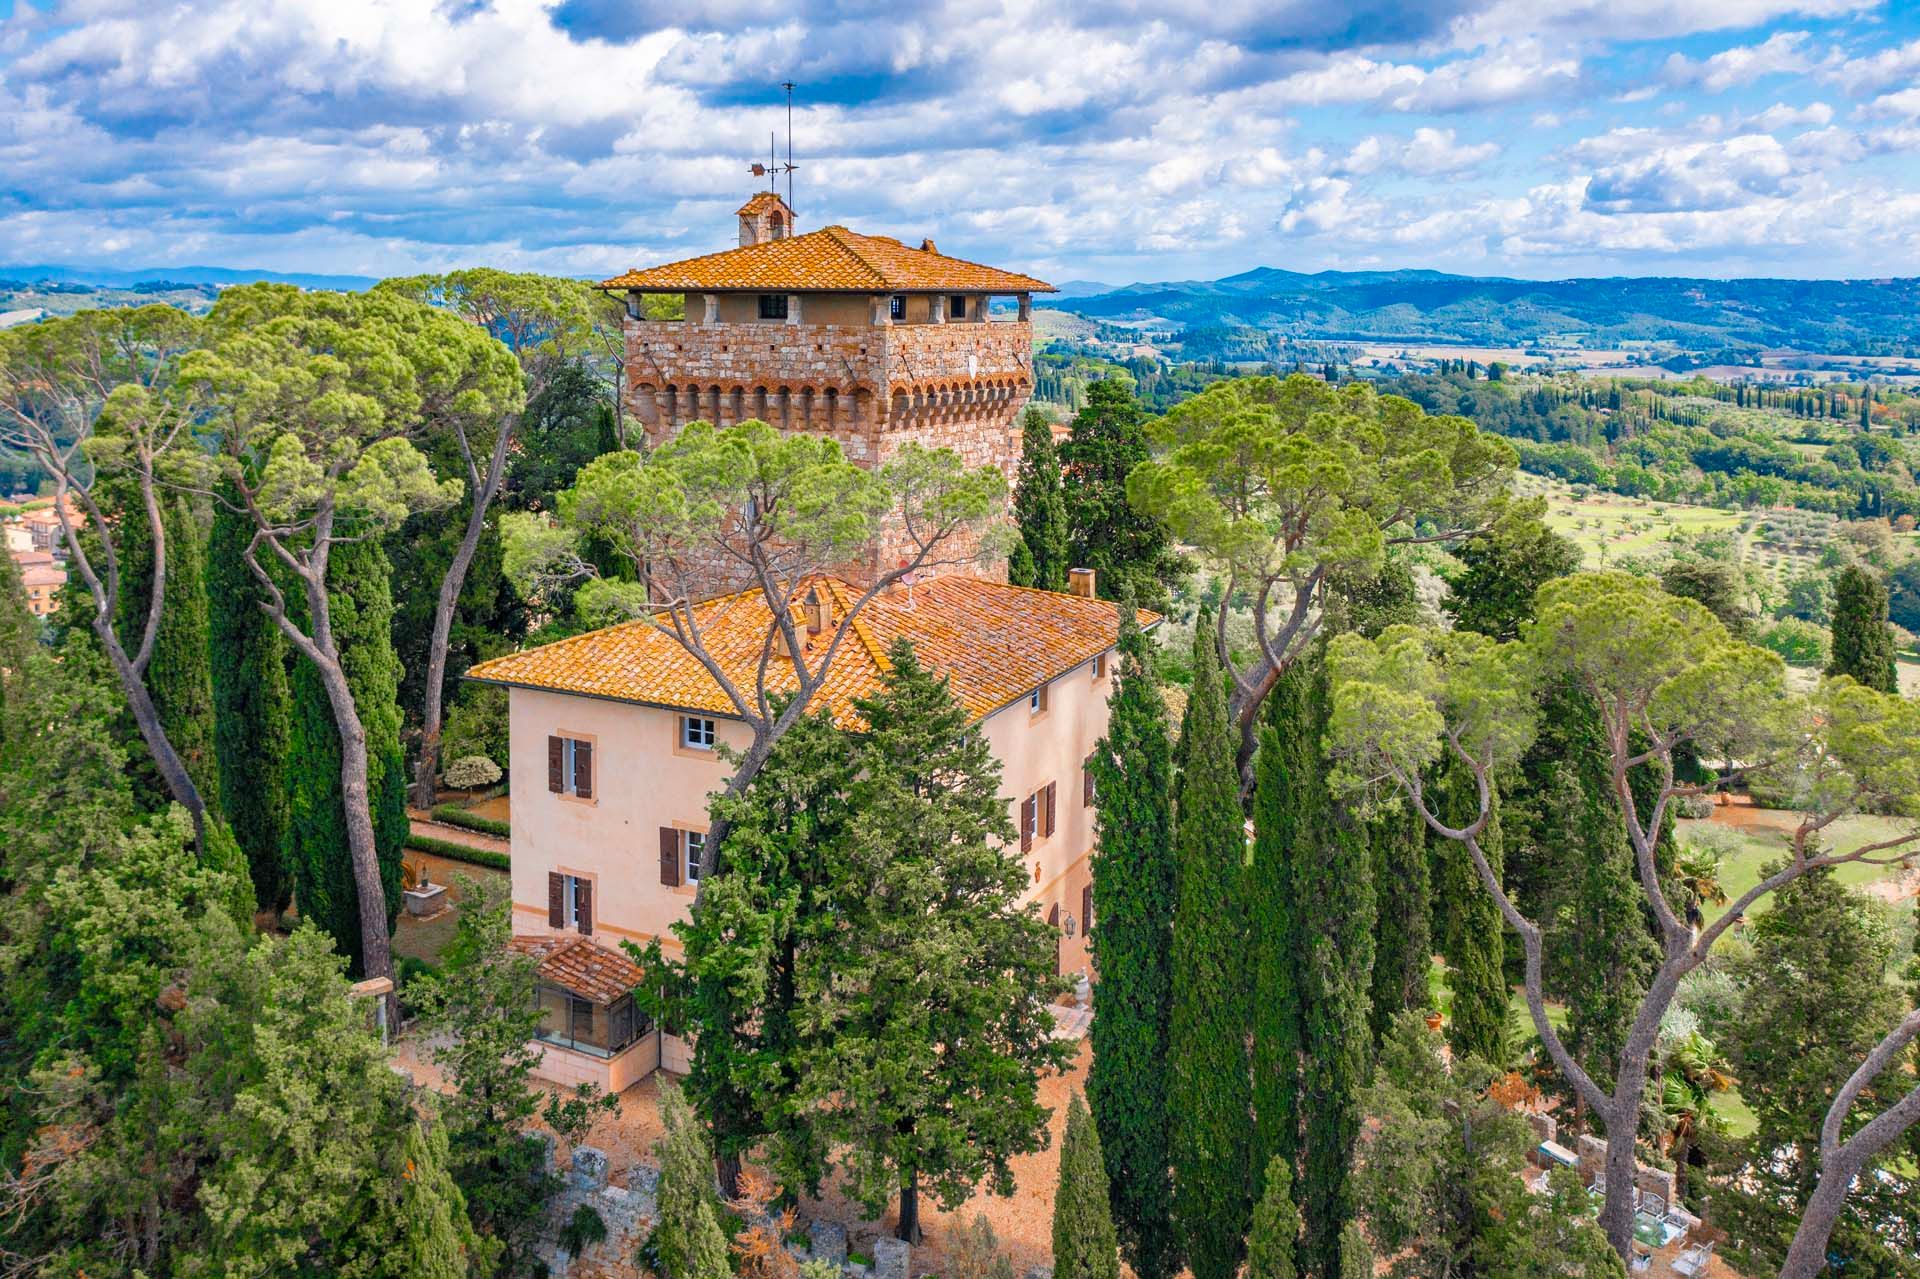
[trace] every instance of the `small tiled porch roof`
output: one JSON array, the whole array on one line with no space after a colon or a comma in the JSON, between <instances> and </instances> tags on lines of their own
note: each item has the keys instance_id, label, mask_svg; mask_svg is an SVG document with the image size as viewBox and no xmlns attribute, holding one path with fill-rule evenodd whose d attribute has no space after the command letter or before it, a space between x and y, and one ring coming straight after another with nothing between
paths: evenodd
<instances>
[{"instance_id":1,"label":"small tiled porch roof","mask_svg":"<svg viewBox=\"0 0 1920 1279\"><path fill-rule=\"evenodd\" d=\"M517 935L510 940L513 951L536 956L540 979L596 1004L610 1004L640 986L645 972L625 956L579 934L563 935Z\"/></svg>"}]
</instances>

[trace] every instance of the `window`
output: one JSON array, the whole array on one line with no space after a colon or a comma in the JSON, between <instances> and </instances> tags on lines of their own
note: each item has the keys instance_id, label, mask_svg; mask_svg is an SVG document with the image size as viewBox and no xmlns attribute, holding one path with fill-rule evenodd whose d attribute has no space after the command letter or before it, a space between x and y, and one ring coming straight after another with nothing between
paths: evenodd
<instances>
[{"instance_id":1,"label":"window","mask_svg":"<svg viewBox=\"0 0 1920 1279\"><path fill-rule=\"evenodd\" d=\"M904 294L893 294L889 300L889 318L895 321L904 321L906 317L906 298Z\"/></svg>"},{"instance_id":2,"label":"window","mask_svg":"<svg viewBox=\"0 0 1920 1279\"><path fill-rule=\"evenodd\" d=\"M686 831L681 833L684 864L684 882L688 884L697 884L699 877L704 848L705 836L704 832Z\"/></svg>"},{"instance_id":3,"label":"window","mask_svg":"<svg viewBox=\"0 0 1920 1279\"><path fill-rule=\"evenodd\" d=\"M609 1004L596 1004L550 982L538 981L535 987L535 1006L542 1015L535 1036L542 1041L594 1056L611 1057L651 1031L652 1025L646 1014L636 1007L630 994L623 996Z\"/></svg>"},{"instance_id":4,"label":"window","mask_svg":"<svg viewBox=\"0 0 1920 1279\"><path fill-rule=\"evenodd\" d=\"M581 799L591 799L593 795L593 744L585 739L554 735L548 737L548 789L552 793L574 796Z\"/></svg>"},{"instance_id":5,"label":"window","mask_svg":"<svg viewBox=\"0 0 1920 1279\"><path fill-rule=\"evenodd\" d=\"M705 832L684 830L676 827L662 826L659 830L660 881L663 886L674 887L697 884L700 873L700 860L704 854Z\"/></svg>"},{"instance_id":6,"label":"window","mask_svg":"<svg viewBox=\"0 0 1920 1279\"><path fill-rule=\"evenodd\" d=\"M966 318L968 297L962 295L952 295L949 299L949 318L957 320Z\"/></svg>"},{"instance_id":7,"label":"window","mask_svg":"<svg viewBox=\"0 0 1920 1279\"><path fill-rule=\"evenodd\" d=\"M574 929L586 936L593 933L593 884L590 879L560 872L548 872L548 925L555 929Z\"/></svg>"},{"instance_id":8,"label":"window","mask_svg":"<svg viewBox=\"0 0 1920 1279\"><path fill-rule=\"evenodd\" d=\"M1029 850L1037 839L1046 839L1054 833L1056 824L1056 783L1049 784L1028 796L1021 804L1019 826L1022 852Z\"/></svg>"},{"instance_id":9,"label":"window","mask_svg":"<svg viewBox=\"0 0 1920 1279\"><path fill-rule=\"evenodd\" d=\"M1045 711L1048 705L1047 686L1043 685L1031 692L1028 700L1029 704L1030 714L1037 715Z\"/></svg>"},{"instance_id":10,"label":"window","mask_svg":"<svg viewBox=\"0 0 1920 1279\"><path fill-rule=\"evenodd\" d=\"M716 725L714 719L692 716L681 716L681 745L689 749L713 751L716 741Z\"/></svg>"},{"instance_id":11,"label":"window","mask_svg":"<svg viewBox=\"0 0 1920 1279\"><path fill-rule=\"evenodd\" d=\"M1094 681L1098 681L1104 678L1106 665L1104 653L1095 655L1091 664L1091 676Z\"/></svg>"},{"instance_id":12,"label":"window","mask_svg":"<svg viewBox=\"0 0 1920 1279\"><path fill-rule=\"evenodd\" d=\"M759 294L758 299L758 317L765 320L783 320L789 317L789 300L787 294Z\"/></svg>"}]
</instances>

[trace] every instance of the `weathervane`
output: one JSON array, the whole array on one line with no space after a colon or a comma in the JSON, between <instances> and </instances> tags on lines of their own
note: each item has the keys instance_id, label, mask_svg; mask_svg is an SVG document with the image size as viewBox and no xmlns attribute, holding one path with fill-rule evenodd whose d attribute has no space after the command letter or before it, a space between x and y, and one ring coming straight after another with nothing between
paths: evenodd
<instances>
[{"instance_id":1,"label":"weathervane","mask_svg":"<svg viewBox=\"0 0 1920 1279\"><path fill-rule=\"evenodd\" d=\"M791 209L793 198L793 173L797 167L792 160L792 120L794 81L786 81L781 84L787 94L787 156L784 164L776 162L776 148L774 136L770 131L769 142L769 161L764 165L755 162L749 166L752 176L769 178L769 192L776 192L779 175L785 174L787 183L787 204Z\"/></svg>"}]
</instances>

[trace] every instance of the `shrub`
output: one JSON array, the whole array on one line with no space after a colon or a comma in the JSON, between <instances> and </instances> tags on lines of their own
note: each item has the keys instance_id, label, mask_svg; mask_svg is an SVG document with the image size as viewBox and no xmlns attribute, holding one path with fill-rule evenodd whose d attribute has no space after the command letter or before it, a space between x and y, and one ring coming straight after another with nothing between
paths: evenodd
<instances>
[{"instance_id":1,"label":"shrub","mask_svg":"<svg viewBox=\"0 0 1920 1279\"><path fill-rule=\"evenodd\" d=\"M1788 617L1765 629L1759 637L1761 645L1778 654L1790 665L1820 667L1828 662L1829 638L1827 630L1811 622L1795 617Z\"/></svg>"},{"instance_id":2,"label":"shrub","mask_svg":"<svg viewBox=\"0 0 1920 1279\"><path fill-rule=\"evenodd\" d=\"M502 771L492 760L482 755L467 755L454 760L446 769L444 775L447 786L469 790L490 786L498 782L502 776Z\"/></svg>"},{"instance_id":3,"label":"shrub","mask_svg":"<svg viewBox=\"0 0 1920 1279\"><path fill-rule=\"evenodd\" d=\"M505 839L511 837L511 823L474 814L456 805L443 803L435 806L431 811L431 815L436 821L495 836Z\"/></svg>"},{"instance_id":4,"label":"shrub","mask_svg":"<svg viewBox=\"0 0 1920 1279\"><path fill-rule=\"evenodd\" d=\"M508 758L509 740L507 690L496 686L467 685L447 712L442 737L442 759L453 760L472 755L484 756L490 759Z\"/></svg>"},{"instance_id":5,"label":"shrub","mask_svg":"<svg viewBox=\"0 0 1920 1279\"><path fill-rule=\"evenodd\" d=\"M1677 814L1681 818L1698 819L1711 818L1714 807L1714 801L1711 795L1698 794L1679 796L1676 802Z\"/></svg>"},{"instance_id":6,"label":"shrub","mask_svg":"<svg viewBox=\"0 0 1920 1279\"><path fill-rule=\"evenodd\" d=\"M452 860L460 861L502 871L510 871L510 857L505 854L421 835L409 833L405 846L418 851L428 852Z\"/></svg>"}]
</instances>

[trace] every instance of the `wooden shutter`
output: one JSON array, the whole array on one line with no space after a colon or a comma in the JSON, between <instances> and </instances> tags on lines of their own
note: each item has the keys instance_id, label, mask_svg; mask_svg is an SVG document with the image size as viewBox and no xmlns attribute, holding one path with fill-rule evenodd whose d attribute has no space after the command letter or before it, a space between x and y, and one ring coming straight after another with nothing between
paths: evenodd
<instances>
[{"instance_id":1,"label":"wooden shutter","mask_svg":"<svg viewBox=\"0 0 1920 1279\"><path fill-rule=\"evenodd\" d=\"M1056 799L1057 783L1049 782L1042 793L1042 826L1041 833L1043 837L1051 837L1056 831Z\"/></svg>"},{"instance_id":2,"label":"wooden shutter","mask_svg":"<svg viewBox=\"0 0 1920 1279\"><path fill-rule=\"evenodd\" d=\"M591 881L583 878L576 880L577 909L579 930L583 935L591 935L593 931L593 898Z\"/></svg>"},{"instance_id":3,"label":"wooden shutter","mask_svg":"<svg viewBox=\"0 0 1920 1279\"><path fill-rule=\"evenodd\" d=\"M564 899L564 877L556 872L549 872L548 877L548 926L558 929L565 926Z\"/></svg>"},{"instance_id":4,"label":"wooden shutter","mask_svg":"<svg viewBox=\"0 0 1920 1279\"><path fill-rule=\"evenodd\" d=\"M1047 918L1047 924L1053 928L1058 929L1060 922L1060 910L1059 905L1055 902L1050 909Z\"/></svg>"},{"instance_id":5,"label":"wooden shutter","mask_svg":"<svg viewBox=\"0 0 1920 1279\"><path fill-rule=\"evenodd\" d=\"M576 741L574 751L574 766L573 775L574 791L579 798L590 799L593 795L593 754L591 742L583 741Z\"/></svg>"},{"instance_id":6,"label":"wooden shutter","mask_svg":"<svg viewBox=\"0 0 1920 1279\"><path fill-rule=\"evenodd\" d=\"M1035 829L1035 818L1037 807L1037 795L1030 797L1021 803L1019 820L1021 845L1022 852L1030 850L1034 841Z\"/></svg>"},{"instance_id":7,"label":"wooden shutter","mask_svg":"<svg viewBox=\"0 0 1920 1279\"><path fill-rule=\"evenodd\" d=\"M1095 789L1094 778L1091 765L1094 756L1090 755L1083 762L1083 805L1089 807L1093 806L1095 799Z\"/></svg>"},{"instance_id":8,"label":"wooden shutter","mask_svg":"<svg viewBox=\"0 0 1920 1279\"><path fill-rule=\"evenodd\" d=\"M1091 933L1093 918L1093 886L1089 884L1082 888L1081 903L1081 916L1083 932Z\"/></svg>"},{"instance_id":9,"label":"wooden shutter","mask_svg":"<svg viewBox=\"0 0 1920 1279\"><path fill-rule=\"evenodd\" d=\"M660 883L666 886L678 886L682 883L681 868L680 835L674 827L659 827L660 849Z\"/></svg>"},{"instance_id":10,"label":"wooden shutter","mask_svg":"<svg viewBox=\"0 0 1920 1279\"><path fill-rule=\"evenodd\" d=\"M559 793L564 792L564 742L560 736L548 736L548 788L550 792Z\"/></svg>"}]
</instances>

